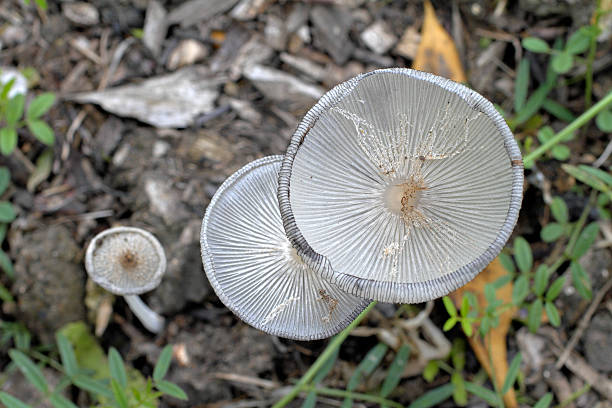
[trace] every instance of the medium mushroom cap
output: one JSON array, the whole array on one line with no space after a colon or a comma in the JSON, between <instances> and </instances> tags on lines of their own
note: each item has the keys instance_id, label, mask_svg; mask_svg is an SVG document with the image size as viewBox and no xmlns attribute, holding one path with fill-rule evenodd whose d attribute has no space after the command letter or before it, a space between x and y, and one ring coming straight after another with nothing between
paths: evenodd
<instances>
[{"instance_id":1,"label":"medium mushroom cap","mask_svg":"<svg viewBox=\"0 0 612 408\"><path fill-rule=\"evenodd\" d=\"M129 227L116 227L104 231L94 237L86 250L85 265L88 273L92 280L110 292L119 295L137 295L151 290L159 286L166 269L166 258L163 248L157 239L150 233L139 228Z\"/></svg>"},{"instance_id":2,"label":"medium mushroom cap","mask_svg":"<svg viewBox=\"0 0 612 408\"><path fill-rule=\"evenodd\" d=\"M217 191L206 211L201 232L201 245L203 262L207 276L220 300L244 321L256 328L274 335L301 340L312 340L331 336L344 328L366 307L368 302L342 291L322 278L305 264L290 245L283 229L276 197L278 172L283 156L270 156L251 162L228 178Z\"/></svg>"},{"instance_id":3,"label":"medium mushroom cap","mask_svg":"<svg viewBox=\"0 0 612 408\"><path fill-rule=\"evenodd\" d=\"M375 71L361 75L337 86L326 94L305 116L292 138L279 175L278 199L286 233L304 260L324 277L354 295L386 302L417 303L442 296L468 282L499 253L514 228L522 199L523 169L520 151L505 121L484 97L462 85L434 75L412 70L395 68Z\"/></svg>"}]
</instances>

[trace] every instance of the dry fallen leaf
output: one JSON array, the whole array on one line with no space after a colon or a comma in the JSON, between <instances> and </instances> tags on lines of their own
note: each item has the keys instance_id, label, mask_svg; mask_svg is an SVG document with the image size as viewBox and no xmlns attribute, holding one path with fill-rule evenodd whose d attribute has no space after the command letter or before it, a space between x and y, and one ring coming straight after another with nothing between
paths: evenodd
<instances>
[{"instance_id":1,"label":"dry fallen leaf","mask_svg":"<svg viewBox=\"0 0 612 408\"><path fill-rule=\"evenodd\" d=\"M457 49L451 37L441 25L436 16L433 7L429 1L425 1L424 5L425 9L423 27L422 26L421 40L412 68L423 71L429 72L446 77L458 82L468 82L462 66Z\"/></svg>"},{"instance_id":2,"label":"dry fallen leaf","mask_svg":"<svg viewBox=\"0 0 612 408\"><path fill-rule=\"evenodd\" d=\"M501 388L507 374L508 368L506 342L506 337L515 311L514 307L506 310L500 315L498 326L491 329L483 339L477 331L468 339L470 344L483 368L491 375L490 358L493 365L497 386ZM449 295L459 309L465 292L471 292L477 297L478 303L482 309L488 307L484 292L485 285L494 282L508 273L502 265L498 258L495 258L477 277L466 285ZM512 302L512 294L513 286L511 281L496 291L497 298L503 300L505 304ZM513 388L504 395L505 406L509 408L519 408Z\"/></svg>"}]
</instances>

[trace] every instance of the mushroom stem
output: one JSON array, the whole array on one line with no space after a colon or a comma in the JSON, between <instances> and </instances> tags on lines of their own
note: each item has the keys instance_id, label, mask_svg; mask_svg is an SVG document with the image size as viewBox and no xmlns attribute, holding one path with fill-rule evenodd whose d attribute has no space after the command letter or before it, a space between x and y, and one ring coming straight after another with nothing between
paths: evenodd
<instances>
[{"instance_id":1,"label":"mushroom stem","mask_svg":"<svg viewBox=\"0 0 612 408\"><path fill-rule=\"evenodd\" d=\"M141 299L138 295L125 295L124 298L129 307L146 329L153 333L160 333L164 326L165 319L149 308Z\"/></svg>"}]
</instances>

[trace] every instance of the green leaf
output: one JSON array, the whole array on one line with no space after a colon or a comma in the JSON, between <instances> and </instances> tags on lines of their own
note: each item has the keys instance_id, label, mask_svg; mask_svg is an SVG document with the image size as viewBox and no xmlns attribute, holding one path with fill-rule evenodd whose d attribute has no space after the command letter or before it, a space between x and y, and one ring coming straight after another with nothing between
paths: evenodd
<instances>
[{"instance_id":1,"label":"green leaf","mask_svg":"<svg viewBox=\"0 0 612 408\"><path fill-rule=\"evenodd\" d=\"M576 55L576 54L580 54L584 52L589 48L590 42L590 37L583 32L585 31L578 30L571 35L568 40L565 48L566 52Z\"/></svg>"},{"instance_id":2,"label":"green leaf","mask_svg":"<svg viewBox=\"0 0 612 408\"><path fill-rule=\"evenodd\" d=\"M541 321L542 312L543 306L541 299L537 299L529 306L528 313L528 327L530 331L535 333L538 329L540 325Z\"/></svg>"},{"instance_id":3,"label":"green leaf","mask_svg":"<svg viewBox=\"0 0 612 408\"><path fill-rule=\"evenodd\" d=\"M22 94L18 94L8 101L6 106L5 117L7 124L11 127L15 127L15 126L23 114L23 112L25 101L25 96Z\"/></svg>"},{"instance_id":4,"label":"green leaf","mask_svg":"<svg viewBox=\"0 0 612 408\"><path fill-rule=\"evenodd\" d=\"M556 145L552 147L551 151L552 155L556 160L563 161L564 161L570 158L571 152L568 146L561 144L560 145Z\"/></svg>"},{"instance_id":5,"label":"green leaf","mask_svg":"<svg viewBox=\"0 0 612 408\"><path fill-rule=\"evenodd\" d=\"M38 7L39 7L43 10L47 10L47 0L34 0Z\"/></svg>"},{"instance_id":6,"label":"green leaf","mask_svg":"<svg viewBox=\"0 0 612 408\"><path fill-rule=\"evenodd\" d=\"M15 275L13 265L11 260L8 256L4 251L0 249L0 268L6 273L9 278L14 279Z\"/></svg>"},{"instance_id":7,"label":"green leaf","mask_svg":"<svg viewBox=\"0 0 612 408\"><path fill-rule=\"evenodd\" d=\"M0 401L8 408L31 408L31 406L27 404L24 403L18 399L4 392L0 392Z\"/></svg>"},{"instance_id":8,"label":"green leaf","mask_svg":"<svg viewBox=\"0 0 612 408\"><path fill-rule=\"evenodd\" d=\"M553 138L555 134L554 130L549 126L543 126L537 133L537 137L540 143L544 144L545 143L549 140Z\"/></svg>"},{"instance_id":9,"label":"green leaf","mask_svg":"<svg viewBox=\"0 0 612 408\"><path fill-rule=\"evenodd\" d=\"M452 301L448 296L444 296L442 299L444 305L446 310L449 315L449 316L453 317L457 316L457 311Z\"/></svg>"},{"instance_id":10,"label":"green leaf","mask_svg":"<svg viewBox=\"0 0 612 408\"><path fill-rule=\"evenodd\" d=\"M77 387L81 389L89 392L95 395L100 395L109 398L113 398L113 394L111 390L102 382L98 380L95 380L87 376L82 374L78 374L73 378L73 382Z\"/></svg>"},{"instance_id":11,"label":"green leaf","mask_svg":"<svg viewBox=\"0 0 612 408\"><path fill-rule=\"evenodd\" d=\"M461 316L463 317L467 317L469 310L470 312L470 307L469 300L467 297L463 297L462 300L460 311Z\"/></svg>"},{"instance_id":12,"label":"green leaf","mask_svg":"<svg viewBox=\"0 0 612 408\"><path fill-rule=\"evenodd\" d=\"M171 362L173 349L171 344L164 347L154 368L153 377L154 381L161 381L165 377Z\"/></svg>"},{"instance_id":13,"label":"green leaf","mask_svg":"<svg viewBox=\"0 0 612 408\"><path fill-rule=\"evenodd\" d=\"M39 184L48 178L50 174L52 169L53 159L53 149L48 148L39 155L36 161L36 166L35 170L31 173L27 181L26 187L28 191L33 192Z\"/></svg>"},{"instance_id":14,"label":"green leaf","mask_svg":"<svg viewBox=\"0 0 612 408\"><path fill-rule=\"evenodd\" d=\"M522 46L526 49L532 52L537 53L545 53L550 52L550 48L548 44L544 41L538 38L532 37L527 37L522 40Z\"/></svg>"},{"instance_id":15,"label":"green leaf","mask_svg":"<svg viewBox=\"0 0 612 408\"><path fill-rule=\"evenodd\" d=\"M520 62L518 66L516 71L516 75L514 93L514 111L517 112L521 110L524 105L527 98L528 89L530 76L530 64L528 58L523 58Z\"/></svg>"},{"instance_id":16,"label":"green leaf","mask_svg":"<svg viewBox=\"0 0 612 408\"><path fill-rule=\"evenodd\" d=\"M41 392L45 394L48 392L48 388L47 383L39 367L30 360L30 358L20 351L12 348L9 352L10 357L30 383Z\"/></svg>"},{"instance_id":17,"label":"green leaf","mask_svg":"<svg viewBox=\"0 0 612 408\"><path fill-rule=\"evenodd\" d=\"M315 391L310 391L307 395L301 407L302 408L315 408L316 406L317 399L317 395Z\"/></svg>"},{"instance_id":18,"label":"green leaf","mask_svg":"<svg viewBox=\"0 0 612 408\"><path fill-rule=\"evenodd\" d=\"M437 375L439 371L439 364L438 360L430 360L427 364L423 371L423 378L430 384Z\"/></svg>"},{"instance_id":19,"label":"green leaf","mask_svg":"<svg viewBox=\"0 0 612 408\"><path fill-rule=\"evenodd\" d=\"M552 58L552 62L551 60L552 67L555 72L559 74L563 74L567 72L572 68L573 62L573 56L566 52L561 52L563 53L555 54Z\"/></svg>"},{"instance_id":20,"label":"green leaf","mask_svg":"<svg viewBox=\"0 0 612 408\"><path fill-rule=\"evenodd\" d=\"M359 384L362 380L363 376L367 376L371 374L380 363L387 352L388 346L383 343L379 343L371 349L369 351L357 367L348 382L347 386L347 390L351 391L356 389Z\"/></svg>"},{"instance_id":21,"label":"green leaf","mask_svg":"<svg viewBox=\"0 0 612 408\"><path fill-rule=\"evenodd\" d=\"M11 222L15 219L16 215L13 206L8 202L4 201L0 201L0 222L10 223Z\"/></svg>"},{"instance_id":22,"label":"green leaf","mask_svg":"<svg viewBox=\"0 0 612 408\"><path fill-rule=\"evenodd\" d=\"M529 293L529 281L527 276L523 275L516 280L513 288L512 301L515 306L520 306Z\"/></svg>"},{"instance_id":23,"label":"green leaf","mask_svg":"<svg viewBox=\"0 0 612 408\"><path fill-rule=\"evenodd\" d=\"M0 129L0 152L5 155L11 154L15 148L17 144L17 133L14 127L5 127Z\"/></svg>"},{"instance_id":24,"label":"green leaf","mask_svg":"<svg viewBox=\"0 0 612 408\"><path fill-rule=\"evenodd\" d=\"M596 117L595 122L598 128L603 132L607 133L612 132L612 110L606 109L599 113Z\"/></svg>"},{"instance_id":25,"label":"green leaf","mask_svg":"<svg viewBox=\"0 0 612 408\"><path fill-rule=\"evenodd\" d=\"M543 227L540 233L541 239L545 242L553 242L555 241L564 234L565 228L561 225L557 223L550 223Z\"/></svg>"},{"instance_id":26,"label":"green leaf","mask_svg":"<svg viewBox=\"0 0 612 408\"><path fill-rule=\"evenodd\" d=\"M580 165L579 167L580 169L597 178L604 182L608 187L612 187L612 174L597 168L586 165Z\"/></svg>"},{"instance_id":27,"label":"green leaf","mask_svg":"<svg viewBox=\"0 0 612 408\"><path fill-rule=\"evenodd\" d=\"M123 388L127 387L127 375L125 369L124 363L118 351L113 347L111 347L108 354L109 361L109 365L111 376Z\"/></svg>"},{"instance_id":28,"label":"green leaf","mask_svg":"<svg viewBox=\"0 0 612 408\"><path fill-rule=\"evenodd\" d=\"M552 283L548 290L546 294L546 300L547 302L551 302L555 300L557 298L561 291L564 285L565 281L565 277L559 277Z\"/></svg>"},{"instance_id":29,"label":"green leaf","mask_svg":"<svg viewBox=\"0 0 612 408\"><path fill-rule=\"evenodd\" d=\"M578 262L572 261L570 265L572 280L574 286L576 290L580 295L582 297L587 300L590 300L592 297L591 285L589 276L583 268Z\"/></svg>"},{"instance_id":30,"label":"green leaf","mask_svg":"<svg viewBox=\"0 0 612 408\"><path fill-rule=\"evenodd\" d=\"M14 297L13 299L12 295L8 289L1 283L0 284L0 299L4 302L14 302Z\"/></svg>"},{"instance_id":31,"label":"green leaf","mask_svg":"<svg viewBox=\"0 0 612 408\"><path fill-rule=\"evenodd\" d=\"M550 207L553 216L558 222L562 224L566 224L569 220L569 214L567 206L564 200L558 196L553 198Z\"/></svg>"},{"instance_id":32,"label":"green leaf","mask_svg":"<svg viewBox=\"0 0 612 408\"><path fill-rule=\"evenodd\" d=\"M546 302L545 305L545 310L550 322L552 326L557 327L559 327L561 322L559 313L557 309L553 303L551 302Z\"/></svg>"},{"instance_id":33,"label":"green leaf","mask_svg":"<svg viewBox=\"0 0 612 408\"><path fill-rule=\"evenodd\" d=\"M27 120L29 121L37 119L47 112L53 104L55 100L55 95L52 93L43 93L35 98L30 104L26 116Z\"/></svg>"},{"instance_id":34,"label":"green leaf","mask_svg":"<svg viewBox=\"0 0 612 408\"><path fill-rule=\"evenodd\" d=\"M53 406L55 408L79 408L76 405L61 395L57 394L52 394L49 398L49 400Z\"/></svg>"},{"instance_id":35,"label":"green leaf","mask_svg":"<svg viewBox=\"0 0 612 408\"><path fill-rule=\"evenodd\" d=\"M10 172L6 167L2 166L0 166L0 195L2 195L6 190L7 189L10 182Z\"/></svg>"},{"instance_id":36,"label":"green leaf","mask_svg":"<svg viewBox=\"0 0 612 408\"><path fill-rule=\"evenodd\" d=\"M398 350L394 359L390 366L386 377L382 385L380 393L380 397L387 397L397 386L401 380L403 371L410 355L410 346L407 344L403 344Z\"/></svg>"},{"instance_id":37,"label":"green leaf","mask_svg":"<svg viewBox=\"0 0 612 408\"><path fill-rule=\"evenodd\" d=\"M36 138L41 142L49 146L53 146L55 138L53 130L44 122L40 120L29 120L27 123L29 129Z\"/></svg>"},{"instance_id":38,"label":"green leaf","mask_svg":"<svg viewBox=\"0 0 612 408\"><path fill-rule=\"evenodd\" d=\"M4 101L8 99L8 95L10 92L16 80L15 76L11 77L6 83L2 84L1 83L2 87L0 94L0 101Z\"/></svg>"},{"instance_id":39,"label":"green leaf","mask_svg":"<svg viewBox=\"0 0 612 408\"><path fill-rule=\"evenodd\" d=\"M443 327L443 331L448 331L452 329L456 324L458 321L457 317L449 317L445 323Z\"/></svg>"},{"instance_id":40,"label":"green leaf","mask_svg":"<svg viewBox=\"0 0 612 408\"><path fill-rule=\"evenodd\" d=\"M521 272L526 273L530 271L533 265L533 258L530 246L524 238L519 236L514 241L514 256L518 267Z\"/></svg>"},{"instance_id":41,"label":"green leaf","mask_svg":"<svg viewBox=\"0 0 612 408\"><path fill-rule=\"evenodd\" d=\"M455 370L451 375L451 384L454 386L453 391L453 398L455 403L460 406L464 406L467 405L467 393L464 380L460 373Z\"/></svg>"},{"instance_id":42,"label":"green leaf","mask_svg":"<svg viewBox=\"0 0 612 408\"><path fill-rule=\"evenodd\" d=\"M339 354L339 347L334 352L321 367L316 374L313 379L311 383L312 385L316 385L320 383L329 373L333 368Z\"/></svg>"},{"instance_id":43,"label":"green leaf","mask_svg":"<svg viewBox=\"0 0 612 408\"><path fill-rule=\"evenodd\" d=\"M553 395L551 393L547 393L532 407L535 408L549 408L551 403L553 399Z\"/></svg>"},{"instance_id":44,"label":"green leaf","mask_svg":"<svg viewBox=\"0 0 612 408\"><path fill-rule=\"evenodd\" d=\"M557 118L568 123L573 121L577 117L568 109L554 100L548 98L543 101L542 108Z\"/></svg>"},{"instance_id":45,"label":"green leaf","mask_svg":"<svg viewBox=\"0 0 612 408\"><path fill-rule=\"evenodd\" d=\"M492 391L482 386L472 382L466 382L465 384L467 391L476 396L482 399L488 403L491 407L499 406L500 402L498 396Z\"/></svg>"},{"instance_id":46,"label":"green leaf","mask_svg":"<svg viewBox=\"0 0 612 408\"><path fill-rule=\"evenodd\" d=\"M177 385L168 381L163 380L155 382L155 387L160 391L167 395L183 400L188 400L187 396L183 390Z\"/></svg>"},{"instance_id":47,"label":"green leaf","mask_svg":"<svg viewBox=\"0 0 612 408\"><path fill-rule=\"evenodd\" d=\"M554 87L554 81L548 82L548 79L547 82L539 86L531 95L521 110L517 112L516 116L513 121L513 126L515 127L522 124L531 118L542 106L548 95Z\"/></svg>"},{"instance_id":48,"label":"green leaf","mask_svg":"<svg viewBox=\"0 0 612 408\"><path fill-rule=\"evenodd\" d=\"M417 399L410 404L408 408L429 408L434 407L446 400L453 395L454 385L452 384L446 384L441 386L427 392Z\"/></svg>"},{"instance_id":49,"label":"green leaf","mask_svg":"<svg viewBox=\"0 0 612 408\"><path fill-rule=\"evenodd\" d=\"M547 287L549 276L548 268L545 264L541 264L537 269L535 273L534 281L534 285L533 292L538 296L542 296Z\"/></svg>"},{"instance_id":50,"label":"green leaf","mask_svg":"<svg viewBox=\"0 0 612 408\"><path fill-rule=\"evenodd\" d=\"M111 378L111 387L114 397L115 401L116 401L120 408L128 408L128 402L127 397L124 390L125 386L121 386L115 378Z\"/></svg>"},{"instance_id":51,"label":"green leaf","mask_svg":"<svg viewBox=\"0 0 612 408\"><path fill-rule=\"evenodd\" d=\"M467 337L471 337L473 333L473 328L471 324L468 320L464 319L462 320L461 321L461 327Z\"/></svg>"},{"instance_id":52,"label":"green leaf","mask_svg":"<svg viewBox=\"0 0 612 408\"><path fill-rule=\"evenodd\" d=\"M502 265L510 274L514 275L516 271L516 269L514 263L512 259L507 253L503 252L502 252L497 256L500 261Z\"/></svg>"},{"instance_id":53,"label":"green leaf","mask_svg":"<svg viewBox=\"0 0 612 408\"><path fill-rule=\"evenodd\" d=\"M510 275L506 275L499 278L490 285L496 290L500 289L512 281L513 277Z\"/></svg>"},{"instance_id":54,"label":"green leaf","mask_svg":"<svg viewBox=\"0 0 612 408\"><path fill-rule=\"evenodd\" d=\"M581 258L588 250L591 247L595 240L599 231L599 227L596 222L592 222L585 227L580 234L572 251L571 256L573 260L577 260Z\"/></svg>"},{"instance_id":55,"label":"green leaf","mask_svg":"<svg viewBox=\"0 0 612 408\"><path fill-rule=\"evenodd\" d=\"M64 335L57 331L56 335L56 339L62 363L66 372L66 373L70 378L77 374L78 370L78 367L75 354L72 346L68 339Z\"/></svg>"},{"instance_id":56,"label":"green leaf","mask_svg":"<svg viewBox=\"0 0 612 408\"><path fill-rule=\"evenodd\" d=\"M601 174L589 171L584 168L589 166L582 167L578 167L567 164L562 164L563 170L570 174L578 180L586 184L595 189L610 195L610 188L605 181L600 178Z\"/></svg>"},{"instance_id":57,"label":"green leaf","mask_svg":"<svg viewBox=\"0 0 612 408\"><path fill-rule=\"evenodd\" d=\"M501 394L503 395L507 393L513 386L515 382L518 375L521 361L522 357L520 351L513 359L510 365L505 378L503 385L501 389Z\"/></svg>"}]
</instances>

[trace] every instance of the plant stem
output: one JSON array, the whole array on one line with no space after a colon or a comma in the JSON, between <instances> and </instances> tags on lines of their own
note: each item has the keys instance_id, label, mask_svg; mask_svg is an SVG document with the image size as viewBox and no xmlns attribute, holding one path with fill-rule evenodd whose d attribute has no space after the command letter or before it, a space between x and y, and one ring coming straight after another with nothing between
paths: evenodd
<instances>
[{"instance_id":1,"label":"plant stem","mask_svg":"<svg viewBox=\"0 0 612 408\"><path fill-rule=\"evenodd\" d=\"M296 397L313 378L318 371L341 345L353 329L359 325L359 324L374 307L377 303L376 301L372 301L357 317L354 321L349 324L345 329L333 338L322 353L313 364L301 378L291 391L275 404L271 408L280 408L284 407Z\"/></svg>"},{"instance_id":2,"label":"plant stem","mask_svg":"<svg viewBox=\"0 0 612 408\"><path fill-rule=\"evenodd\" d=\"M319 394L333 397L348 398L358 400L366 401L376 403L382 406L388 406L398 408L404 408L401 404L387 399L379 396L361 393L357 393L350 391L345 390L322 387L316 387L311 385L307 385L303 387L303 391L311 391Z\"/></svg>"},{"instance_id":3,"label":"plant stem","mask_svg":"<svg viewBox=\"0 0 612 408\"><path fill-rule=\"evenodd\" d=\"M593 190L590 195L589 200L587 204L584 208L578 220L575 225L565 250L564 254L569 258L571 254L578 239L579 235L583 228L586 222L589 213L592 207L595 203L597 196L597 191Z\"/></svg>"},{"instance_id":4,"label":"plant stem","mask_svg":"<svg viewBox=\"0 0 612 408\"><path fill-rule=\"evenodd\" d=\"M594 105L546 142L525 156L524 161L526 167L532 164L534 160L538 158L564 138L587 123L590 120L594 117L608 105L612 103L612 90L602 99Z\"/></svg>"}]
</instances>

